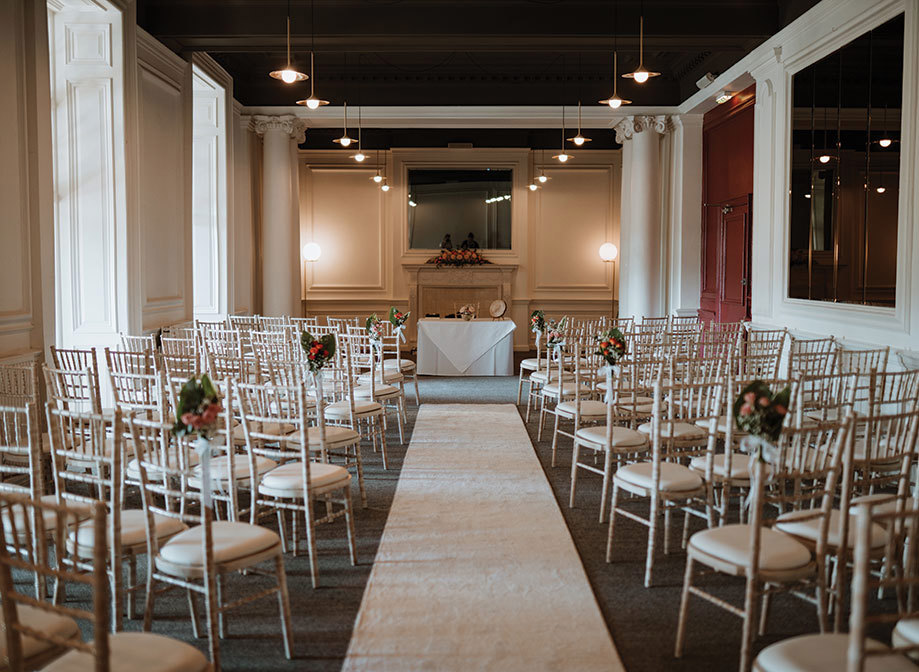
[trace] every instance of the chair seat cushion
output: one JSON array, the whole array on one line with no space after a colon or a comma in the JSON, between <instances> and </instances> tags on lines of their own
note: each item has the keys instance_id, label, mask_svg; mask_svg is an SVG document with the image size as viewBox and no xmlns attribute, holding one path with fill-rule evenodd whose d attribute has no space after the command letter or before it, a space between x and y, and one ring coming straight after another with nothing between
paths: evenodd
<instances>
[{"instance_id":1,"label":"chair seat cushion","mask_svg":"<svg viewBox=\"0 0 919 672\"><path fill-rule=\"evenodd\" d=\"M268 473L262 478L259 488L260 493L281 497L294 498L303 496L303 489L302 466L300 462L289 462ZM346 485L350 482L350 474L346 468L341 466L318 462L310 462L310 488L323 489L337 484Z\"/></svg>"},{"instance_id":2,"label":"chair seat cushion","mask_svg":"<svg viewBox=\"0 0 919 672\"><path fill-rule=\"evenodd\" d=\"M274 436L285 436L295 431L296 426L287 423L267 422L262 423L258 422L249 423L249 430L251 434L264 434ZM245 442L245 432L241 423L239 426L235 427L232 434L234 443L240 444Z\"/></svg>"},{"instance_id":3,"label":"chair seat cushion","mask_svg":"<svg viewBox=\"0 0 919 672\"><path fill-rule=\"evenodd\" d=\"M902 647L919 645L919 618L908 618L898 621L891 635L891 641L894 647ZM915 658L915 654L909 654L910 656Z\"/></svg>"},{"instance_id":4,"label":"chair seat cushion","mask_svg":"<svg viewBox=\"0 0 919 672\"><path fill-rule=\"evenodd\" d=\"M181 641L149 632L120 632L109 636L110 658L110 672L133 672L138 669L147 672L201 672L210 668L210 663L203 653L191 645ZM71 651L42 669L52 672L91 672L96 669L93 656L85 652Z\"/></svg>"},{"instance_id":5,"label":"chair seat cushion","mask_svg":"<svg viewBox=\"0 0 919 672\"><path fill-rule=\"evenodd\" d=\"M725 415L718 417L716 424L716 431L721 434L725 434L730 426L732 428L733 436L736 437L745 435L745 432L740 431L733 423L734 423L733 417ZM710 419L697 420L695 424L707 430L710 423Z\"/></svg>"},{"instance_id":6,"label":"chair seat cushion","mask_svg":"<svg viewBox=\"0 0 919 672\"><path fill-rule=\"evenodd\" d=\"M377 397L378 398L383 397L396 396L400 394L400 388L391 385L377 384L374 387L374 391ZM369 400L371 396L371 389L369 384L360 386L354 388L354 393L355 399Z\"/></svg>"},{"instance_id":7,"label":"chair seat cushion","mask_svg":"<svg viewBox=\"0 0 919 672\"><path fill-rule=\"evenodd\" d=\"M248 485L251 478L249 458L245 455L235 455L233 463L233 478L238 485ZM211 459L210 466L210 473L212 480L224 486L228 483L227 473L228 465L228 459L225 454ZM255 455L255 472L260 475L277 467L277 463L269 458L259 455ZM202 469L199 464L193 471L188 481L191 488L201 489L201 475Z\"/></svg>"},{"instance_id":8,"label":"chair seat cushion","mask_svg":"<svg viewBox=\"0 0 919 672\"><path fill-rule=\"evenodd\" d=\"M12 540L13 525L14 525L20 539L24 539L27 528L26 523L23 519L23 507L17 505L13 510L12 522L10 519L10 509L3 509L0 513L3 519L3 524L7 538ZM57 519L56 512L48 509L42 509L42 515L45 531L50 532L54 530L56 525ZM45 495L40 498L41 502L49 504L57 504L56 495ZM22 487L23 495L29 496L29 489ZM10 490L10 485L5 487Z\"/></svg>"},{"instance_id":9,"label":"chair seat cushion","mask_svg":"<svg viewBox=\"0 0 919 672\"><path fill-rule=\"evenodd\" d=\"M388 369L384 367L382 371L378 369L375 377L377 382L381 384L389 384L401 382L404 380L404 376L398 371L393 368ZM358 376L358 383L362 385L368 385L371 378L370 372L366 372Z\"/></svg>"},{"instance_id":10,"label":"chair seat cushion","mask_svg":"<svg viewBox=\"0 0 919 672\"><path fill-rule=\"evenodd\" d=\"M752 456L744 453L732 452L730 478L740 480L749 480L751 477L752 463ZM726 477L726 458L725 454L721 453L713 456L713 474L720 477ZM690 467L701 472L705 472L707 458L704 454L692 458L690 462Z\"/></svg>"},{"instance_id":11,"label":"chair seat cushion","mask_svg":"<svg viewBox=\"0 0 919 672\"><path fill-rule=\"evenodd\" d=\"M350 416L350 406L348 400L342 400L327 405L324 409L324 414L326 418L338 420L345 419ZM354 407L355 415L373 414L381 411L382 407L378 402L367 400L355 400Z\"/></svg>"},{"instance_id":12,"label":"chair seat cushion","mask_svg":"<svg viewBox=\"0 0 919 672\"><path fill-rule=\"evenodd\" d=\"M533 382L546 384L544 383L558 380L559 377L557 368L553 368L550 372L543 369L538 371L534 371L530 376L530 380ZM575 374L567 372L563 372L562 380L573 380Z\"/></svg>"},{"instance_id":13,"label":"chair seat cushion","mask_svg":"<svg viewBox=\"0 0 919 672\"><path fill-rule=\"evenodd\" d=\"M267 528L247 523L226 521L213 521L212 528L214 559L217 564L231 562L266 550L281 542L277 533ZM204 562L202 537L204 529L200 524L173 537L160 548L160 556L171 564L190 567L202 567Z\"/></svg>"},{"instance_id":14,"label":"chair seat cushion","mask_svg":"<svg viewBox=\"0 0 919 672\"><path fill-rule=\"evenodd\" d=\"M121 539L122 547L129 547L144 544L146 540L146 517L143 509L131 509L121 511ZM68 542L77 542L81 557L92 557L94 541L94 533L92 521L86 521L68 533ZM158 539L166 539L187 529L186 525L178 519L154 513L154 529ZM107 544L111 544L112 535L110 526L106 532Z\"/></svg>"},{"instance_id":15,"label":"chair seat cushion","mask_svg":"<svg viewBox=\"0 0 919 672\"><path fill-rule=\"evenodd\" d=\"M386 359L383 363L384 369L391 370L400 370L402 373L415 371L416 366L414 361L403 359L398 360L394 359Z\"/></svg>"},{"instance_id":16,"label":"chair seat cushion","mask_svg":"<svg viewBox=\"0 0 919 672\"><path fill-rule=\"evenodd\" d=\"M749 567L751 555L751 526L744 524L731 524L697 532L689 538L689 548L722 560L739 567ZM759 564L761 571L776 571L791 570L804 567L811 561L811 552L805 545L785 533L769 528L762 528Z\"/></svg>"},{"instance_id":17,"label":"chair seat cushion","mask_svg":"<svg viewBox=\"0 0 919 672\"><path fill-rule=\"evenodd\" d=\"M634 430L627 428L614 426L611 441L613 447L620 448L639 448L646 447L648 443L646 436ZM577 438L590 443L604 445L606 441L606 436L607 430L606 426L592 426L579 428L576 433Z\"/></svg>"},{"instance_id":18,"label":"chair seat cushion","mask_svg":"<svg viewBox=\"0 0 919 672\"><path fill-rule=\"evenodd\" d=\"M136 458L128 462L125 470L127 478L136 481L140 481L140 473L138 463ZM197 465L200 459L198 453L192 449L187 452L188 466L191 467ZM178 457L174 448L170 448L170 455L168 464L174 468L178 468ZM155 470L148 467L147 472L148 479L160 479L162 472L157 469Z\"/></svg>"},{"instance_id":19,"label":"chair seat cushion","mask_svg":"<svg viewBox=\"0 0 919 672\"><path fill-rule=\"evenodd\" d=\"M815 512L811 510L802 510L785 513L778 517L775 528L793 536L816 542L819 534L820 517L813 517ZM841 531L842 517L840 511L833 509L830 513L830 519L827 537L828 543L834 547L839 547L841 540ZM871 548L879 548L886 544L888 537L887 531L880 525L873 523L871 527ZM850 517L848 522L847 547L852 550L855 544L856 534L856 521ZM803 518L807 520L798 520Z\"/></svg>"},{"instance_id":20,"label":"chair seat cushion","mask_svg":"<svg viewBox=\"0 0 919 672\"><path fill-rule=\"evenodd\" d=\"M557 381L549 383L543 386L541 391L543 395L553 397L558 396L560 386L562 395L572 396L578 391L583 395L587 395L591 393L591 387L582 383L579 388L575 386L574 381L562 380L561 387Z\"/></svg>"},{"instance_id":21,"label":"chair seat cushion","mask_svg":"<svg viewBox=\"0 0 919 672\"><path fill-rule=\"evenodd\" d=\"M754 672L838 672L847 669L847 659L849 640L849 634L828 634L800 635L782 640L763 649L757 657L753 666ZM892 654L888 656L873 655L866 658L864 672L899 672L909 670L915 672L916 668L908 659L900 655ZM880 650L888 648L876 640L866 639L866 648L870 650Z\"/></svg>"},{"instance_id":22,"label":"chair seat cushion","mask_svg":"<svg viewBox=\"0 0 919 672\"><path fill-rule=\"evenodd\" d=\"M872 511L876 513L891 513L896 510L897 500L895 495L883 493L877 493L875 494L855 497L850 500L850 515L854 516L858 510L860 504L867 502L881 502L872 506ZM911 497L905 499L903 506L905 510L911 510L915 508L915 498ZM855 525L854 519L849 525Z\"/></svg>"},{"instance_id":23,"label":"chair seat cushion","mask_svg":"<svg viewBox=\"0 0 919 672\"><path fill-rule=\"evenodd\" d=\"M696 472L681 464L666 462L660 462L660 470L659 491L674 492L693 491L703 486L703 478ZM643 488L651 489L653 487L652 472L653 464L649 462L642 462L628 465L617 470L614 475L614 479Z\"/></svg>"},{"instance_id":24,"label":"chair seat cushion","mask_svg":"<svg viewBox=\"0 0 919 672\"><path fill-rule=\"evenodd\" d=\"M707 435L706 431L693 424L682 422L675 422L665 421L661 423L661 436L664 438L672 438L680 440L698 440L705 439ZM638 426L638 431L650 435L652 432L652 422L647 422Z\"/></svg>"},{"instance_id":25,"label":"chair seat cushion","mask_svg":"<svg viewBox=\"0 0 919 672\"><path fill-rule=\"evenodd\" d=\"M544 358L526 358L521 361L520 365L520 369L534 371L538 369L545 369L547 360Z\"/></svg>"},{"instance_id":26,"label":"chair seat cushion","mask_svg":"<svg viewBox=\"0 0 919 672\"><path fill-rule=\"evenodd\" d=\"M594 400L581 400L580 405L580 410L582 418L600 418L606 416L607 406L605 402ZM570 417L574 417L576 402L570 400L568 401L563 401L556 406L556 412L564 416Z\"/></svg>"},{"instance_id":27,"label":"chair seat cushion","mask_svg":"<svg viewBox=\"0 0 919 672\"><path fill-rule=\"evenodd\" d=\"M360 433L355 430L344 426L330 425L326 425L326 442L327 446L347 445L359 442L361 439ZM315 448L320 446L320 428L316 426L308 427L307 435L309 448ZM301 438L299 433L288 437L289 441L295 441L299 442Z\"/></svg>"},{"instance_id":28,"label":"chair seat cushion","mask_svg":"<svg viewBox=\"0 0 919 672\"><path fill-rule=\"evenodd\" d=\"M17 608L17 616L20 623L47 634L56 636L63 639L81 640L81 633L77 622L68 616L48 612L31 606L19 604ZM56 646L52 644L23 635L22 642L22 652L24 660L43 654ZM7 642L4 635L0 640L0 660L5 667L7 663ZM0 630L6 631L0 612Z\"/></svg>"}]
</instances>

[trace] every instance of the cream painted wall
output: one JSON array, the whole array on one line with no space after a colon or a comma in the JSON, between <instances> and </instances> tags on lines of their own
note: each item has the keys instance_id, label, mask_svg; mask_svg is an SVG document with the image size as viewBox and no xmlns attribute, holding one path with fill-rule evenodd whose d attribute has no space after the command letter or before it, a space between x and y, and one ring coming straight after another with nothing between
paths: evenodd
<instances>
[{"instance_id":1,"label":"cream painted wall","mask_svg":"<svg viewBox=\"0 0 919 672\"><path fill-rule=\"evenodd\" d=\"M250 313L256 312L254 283L256 244L255 219L253 215L253 177L251 148L255 146L258 150L256 136L249 131L249 118L241 114L241 105L233 100L232 142L234 151L233 155L232 176L234 187L234 233L235 237L234 252L234 296L233 307L235 312Z\"/></svg>"},{"instance_id":2,"label":"cream painted wall","mask_svg":"<svg viewBox=\"0 0 919 672\"><path fill-rule=\"evenodd\" d=\"M190 64L174 54L144 31L138 30L137 48L140 152L139 175L140 182L138 215L141 241L143 331L150 331L166 325L190 319L193 311L191 276L191 114L192 88Z\"/></svg>"},{"instance_id":3,"label":"cream painted wall","mask_svg":"<svg viewBox=\"0 0 919 672\"><path fill-rule=\"evenodd\" d=\"M424 263L436 250L408 250L406 181L408 168L468 167L512 168L515 172L512 195L512 250L484 251L487 258L497 263L518 265L509 313L518 324L515 346L526 350L530 334L526 329L530 312L538 307L552 313L585 316L609 313L613 284L612 269L601 261L596 251L604 241L619 242L619 195L621 156L619 151L580 151L566 167L550 160L543 166L551 180L537 192L528 191L532 165L541 168L540 154L524 149L396 149L379 155L392 189L385 194L371 180L377 164L358 164L349 158L351 153L337 150L300 152L300 242L319 242L323 255L317 263L302 262L304 313L313 314L363 315L386 312L391 304L406 308L409 302L409 277L402 264Z\"/></svg>"}]
</instances>

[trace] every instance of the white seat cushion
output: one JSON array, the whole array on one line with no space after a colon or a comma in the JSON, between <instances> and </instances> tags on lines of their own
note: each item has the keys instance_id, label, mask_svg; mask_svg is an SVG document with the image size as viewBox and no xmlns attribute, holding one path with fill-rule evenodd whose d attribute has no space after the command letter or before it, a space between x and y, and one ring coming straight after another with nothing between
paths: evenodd
<instances>
[{"instance_id":1,"label":"white seat cushion","mask_svg":"<svg viewBox=\"0 0 919 672\"><path fill-rule=\"evenodd\" d=\"M562 395L573 396L579 390L582 395L587 395L591 393L591 387L582 383L578 389L575 385L573 381L563 380L561 384ZM559 395L559 384L557 381L544 385L541 391L543 395L553 397Z\"/></svg>"},{"instance_id":2,"label":"white seat cushion","mask_svg":"<svg viewBox=\"0 0 919 672\"><path fill-rule=\"evenodd\" d=\"M384 369L393 370L399 369L402 372L410 372L414 371L416 367L415 362L401 358L398 362L394 359L386 359L383 363Z\"/></svg>"},{"instance_id":3,"label":"white seat cushion","mask_svg":"<svg viewBox=\"0 0 919 672\"><path fill-rule=\"evenodd\" d=\"M557 368L553 368L551 371L541 370L533 372L530 376L530 381L538 383L545 383L549 381L554 381L558 380L558 372ZM567 372L563 372L562 380L573 380L575 374Z\"/></svg>"},{"instance_id":4,"label":"white seat cushion","mask_svg":"<svg viewBox=\"0 0 919 672\"><path fill-rule=\"evenodd\" d=\"M249 459L248 455L235 455L233 463L233 478L238 485L248 485L251 476ZM228 458L224 455L211 459L210 466L210 474L212 479L218 483L225 485L228 481L227 474ZM255 460L256 474L263 474L277 467L276 462L264 456L256 455ZM201 489L201 466L199 465L193 471L188 482L192 488Z\"/></svg>"},{"instance_id":5,"label":"white seat cushion","mask_svg":"<svg viewBox=\"0 0 919 672\"><path fill-rule=\"evenodd\" d=\"M600 418L606 416L607 406L605 402L594 400L582 400L580 403L580 410L582 418L588 417L593 418ZM574 417L575 413L575 402L570 400L559 403L556 407L556 412L565 416Z\"/></svg>"},{"instance_id":6,"label":"white seat cushion","mask_svg":"<svg viewBox=\"0 0 919 672\"><path fill-rule=\"evenodd\" d=\"M123 547L128 547L144 544L146 540L146 517L143 509L131 509L121 511L121 542ZM94 543L94 531L92 521L86 521L77 528L68 532L68 541L73 543L76 539L81 557L91 557ZM166 539L187 529L186 525L178 519L154 513L154 528L158 539ZM111 527L107 526L106 536L107 544L111 545Z\"/></svg>"},{"instance_id":7,"label":"white seat cushion","mask_svg":"<svg viewBox=\"0 0 919 672\"><path fill-rule=\"evenodd\" d=\"M802 510L789 512L778 517L775 528L791 535L812 541L816 541L819 534L820 516L813 517L815 512L811 510ZM827 537L828 542L831 546L838 547L841 540L841 531L842 517L840 511L833 509L830 513L830 520ZM879 548L886 544L888 537L887 531L880 525L873 523L871 529L871 548ZM848 524L848 549L854 549L856 533L856 521L850 517ZM802 518L808 518L807 520L795 521Z\"/></svg>"},{"instance_id":8,"label":"white seat cushion","mask_svg":"<svg viewBox=\"0 0 919 672\"><path fill-rule=\"evenodd\" d=\"M52 613L26 605L18 604L17 609L17 616L20 623L47 634L52 635L65 639L81 640L81 633L78 625L74 619L64 615ZM32 638L24 635L21 641L23 658L27 660L57 647L53 644ZM0 666L6 667L7 663L7 642L4 635L0 640ZM2 613L0 613L0 630L5 631Z\"/></svg>"},{"instance_id":9,"label":"white seat cushion","mask_svg":"<svg viewBox=\"0 0 919 672\"><path fill-rule=\"evenodd\" d=\"M249 424L249 431L253 434L265 434L275 436L285 436L293 432L296 428L293 424L270 422L261 423L255 422ZM238 444L245 443L245 434L242 424L233 429L233 441Z\"/></svg>"},{"instance_id":10,"label":"white seat cushion","mask_svg":"<svg viewBox=\"0 0 919 672\"><path fill-rule=\"evenodd\" d=\"M12 539L13 523L20 538L23 538L26 531L26 525L23 519L23 507L17 505L13 510L13 517L10 521L10 509L3 509L0 514L3 518L3 524L8 539ZM44 509L42 513L45 531L50 532L55 529L57 518L55 511ZM39 501L50 504L56 504L56 495L43 495ZM29 493L27 488L23 488L23 495L28 497ZM5 486L8 490L10 486Z\"/></svg>"},{"instance_id":11,"label":"white seat cushion","mask_svg":"<svg viewBox=\"0 0 919 672\"><path fill-rule=\"evenodd\" d=\"M131 480L140 481L140 473L138 463L136 458L129 461L126 467L126 477ZM187 452L188 466L191 467L198 464L200 459L198 453L193 450ZM178 468L178 459L175 448L170 448L170 456L168 464L174 468ZM157 479L161 478L161 471L152 469L148 467L147 472L148 479Z\"/></svg>"},{"instance_id":12,"label":"white seat cushion","mask_svg":"<svg viewBox=\"0 0 919 672\"><path fill-rule=\"evenodd\" d=\"M324 414L326 418L338 420L345 419L350 416L350 406L347 400L330 403L324 408ZM354 407L354 411L356 415L372 414L381 411L382 407L378 402L367 400L355 400Z\"/></svg>"},{"instance_id":13,"label":"white seat cushion","mask_svg":"<svg viewBox=\"0 0 919 672\"><path fill-rule=\"evenodd\" d=\"M883 502L873 506L871 510L875 513L891 513L896 510L897 500L894 495L882 493L860 496L851 499L849 511L852 516L856 515L860 503L869 502ZM904 505L904 510L910 510L915 508L915 498L910 497L905 500ZM855 525L854 520L850 520L850 525Z\"/></svg>"},{"instance_id":14,"label":"white seat cushion","mask_svg":"<svg viewBox=\"0 0 919 672\"><path fill-rule=\"evenodd\" d=\"M700 531L690 536L689 547L739 567L748 567L751 559L751 527L745 524L732 524ZM791 570L804 567L811 561L811 551L803 544L790 536L770 528L762 528L759 564L761 571L776 571Z\"/></svg>"},{"instance_id":15,"label":"white seat cushion","mask_svg":"<svg viewBox=\"0 0 919 672\"><path fill-rule=\"evenodd\" d=\"M268 473L262 478L259 488L259 493L288 498L302 498L303 490L302 465L298 462L289 462ZM310 462L310 482L311 488L326 488L337 484L346 485L350 482L350 473L342 466L316 462Z\"/></svg>"},{"instance_id":16,"label":"white seat cushion","mask_svg":"<svg viewBox=\"0 0 919 672\"><path fill-rule=\"evenodd\" d=\"M400 395L400 389L394 386L381 384L376 384L374 387L374 391L378 398L380 397L395 396ZM356 399L370 399L371 395L371 389L369 384L360 386L354 388L354 395Z\"/></svg>"},{"instance_id":17,"label":"white seat cushion","mask_svg":"<svg viewBox=\"0 0 919 672\"><path fill-rule=\"evenodd\" d=\"M898 621L891 635L891 641L894 647L899 647L914 646L919 645L919 618L909 618ZM911 653L910 656L916 658L918 654Z\"/></svg>"},{"instance_id":18,"label":"white seat cushion","mask_svg":"<svg viewBox=\"0 0 919 672\"><path fill-rule=\"evenodd\" d=\"M752 464L752 456L744 453L732 452L730 478L740 480L749 480L751 476ZM713 455L713 474L722 477L726 476L726 457L724 453ZM706 466L707 457L703 455L691 458L690 467L701 472L706 471Z\"/></svg>"},{"instance_id":19,"label":"white seat cushion","mask_svg":"<svg viewBox=\"0 0 919 672\"><path fill-rule=\"evenodd\" d=\"M693 424L682 422L677 422L663 421L661 424L661 436L665 438L674 438L680 440L700 440L707 438L707 433L699 427ZM650 435L652 432L652 422L646 422L638 426L638 431Z\"/></svg>"},{"instance_id":20,"label":"white seat cushion","mask_svg":"<svg viewBox=\"0 0 919 672\"><path fill-rule=\"evenodd\" d=\"M788 638L767 647L760 652L753 665L754 672L839 672L847 669L847 657L849 641L849 634L822 634L806 635ZM873 655L866 658L864 670L868 672L904 672L908 670L915 672L916 668L908 659L900 655L892 654L888 656ZM883 644L875 640L866 639L866 648L876 650L887 649Z\"/></svg>"},{"instance_id":21,"label":"white seat cushion","mask_svg":"<svg viewBox=\"0 0 919 672\"><path fill-rule=\"evenodd\" d=\"M523 370L528 370L533 371L539 369L545 369L547 360L544 358L526 358L521 361L520 366Z\"/></svg>"},{"instance_id":22,"label":"white seat cushion","mask_svg":"<svg viewBox=\"0 0 919 672\"><path fill-rule=\"evenodd\" d=\"M647 446L648 442L646 436L636 431L627 428L614 426L611 443L613 447L620 448L639 448ZM604 445L606 441L606 434L607 430L606 426L593 426L579 428L575 437L590 443Z\"/></svg>"},{"instance_id":23,"label":"white seat cushion","mask_svg":"<svg viewBox=\"0 0 919 672\"><path fill-rule=\"evenodd\" d=\"M357 431L348 427L333 425L326 425L326 446L352 444L360 441L361 437ZM320 446L320 428L316 426L308 427L307 435L308 439L308 446L314 448ZM288 436L288 441L301 441L300 433Z\"/></svg>"},{"instance_id":24,"label":"white seat cushion","mask_svg":"<svg viewBox=\"0 0 919 672\"><path fill-rule=\"evenodd\" d=\"M703 486L703 479L698 473L683 465L667 462L660 462L660 471L659 490L667 492L679 492L695 490ZM651 489L653 487L652 472L653 464L649 462L645 462L628 465L615 471L614 479L643 488Z\"/></svg>"},{"instance_id":25,"label":"white seat cushion","mask_svg":"<svg viewBox=\"0 0 919 672\"><path fill-rule=\"evenodd\" d=\"M210 664L204 654L190 644L157 634L146 632L120 632L109 636L111 672L134 672L139 669L145 672L201 672L210 668ZM93 656L85 652L72 651L42 669L51 672L91 672L96 669Z\"/></svg>"},{"instance_id":26,"label":"white seat cushion","mask_svg":"<svg viewBox=\"0 0 919 672\"><path fill-rule=\"evenodd\" d=\"M721 434L725 434L727 431L729 426L732 427L733 434L732 435L736 437L745 435L745 432L740 431L733 423L734 423L733 417L725 415L718 418L716 424L716 431ZM708 430L710 420L706 419L696 421L696 425Z\"/></svg>"},{"instance_id":27,"label":"white seat cushion","mask_svg":"<svg viewBox=\"0 0 919 672\"><path fill-rule=\"evenodd\" d=\"M385 366L381 372L378 368L375 378L378 383L385 384L389 384L401 382L404 380L404 376L398 371L393 368L386 369ZM369 384L371 376L369 372L361 374L358 378L358 383L364 385Z\"/></svg>"},{"instance_id":28,"label":"white seat cushion","mask_svg":"<svg viewBox=\"0 0 919 672\"><path fill-rule=\"evenodd\" d=\"M264 527L241 522L221 521L213 521L212 526L214 557L216 563L228 563L266 550L281 542L278 534ZM204 562L202 536L204 528L199 525L182 532L169 540L160 549L160 556L166 561L175 565L198 568L202 567Z\"/></svg>"}]
</instances>

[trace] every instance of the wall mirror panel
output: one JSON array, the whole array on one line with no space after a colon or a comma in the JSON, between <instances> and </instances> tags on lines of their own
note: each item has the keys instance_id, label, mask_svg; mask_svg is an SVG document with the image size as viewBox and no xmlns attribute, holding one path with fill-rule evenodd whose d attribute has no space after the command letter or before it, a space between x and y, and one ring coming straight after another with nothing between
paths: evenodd
<instances>
[{"instance_id":1,"label":"wall mirror panel","mask_svg":"<svg viewBox=\"0 0 919 672\"><path fill-rule=\"evenodd\" d=\"M414 249L438 249L445 246L457 249L464 247L511 250L512 170L485 169L477 170L445 170L409 169L408 174L408 216L409 248Z\"/></svg>"},{"instance_id":2,"label":"wall mirror panel","mask_svg":"<svg viewBox=\"0 0 919 672\"><path fill-rule=\"evenodd\" d=\"M789 298L894 307L896 290L901 108L903 71L904 18L901 14L795 74L792 83L792 118L789 228Z\"/></svg>"}]
</instances>

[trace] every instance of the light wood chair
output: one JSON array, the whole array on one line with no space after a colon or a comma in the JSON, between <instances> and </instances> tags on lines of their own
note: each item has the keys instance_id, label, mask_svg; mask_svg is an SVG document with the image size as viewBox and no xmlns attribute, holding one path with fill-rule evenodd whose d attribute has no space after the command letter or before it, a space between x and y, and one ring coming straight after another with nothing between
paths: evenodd
<instances>
[{"instance_id":1,"label":"light wood chair","mask_svg":"<svg viewBox=\"0 0 919 672\"><path fill-rule=\"evenodd\" d=\"M157 339L155 334L137 335L127 334L123 332L119 334L123 350L130 351L136 351L153 353L158 350L157 343Z\"/></svg>"},{"instance_id":2,"label":"light wood chair","mask_svg":"<svg viewBox=\"0 0 919 672\"><path fill-rule=\"evenodd\" d=\"M760 379L765 380L778 378L786 341L789 337L787 329L775 330L766 330L748 328L742 344L742 350L735 359L736 367L732 373L740 380L753 380Z\"/></svg>"},{"instance_id":3,"label":"light wood chair","mask_svg":"<svg viewBox=\"0 0 919 672\"><path fill-rule=\"evenodd\" d=\"M197 475L189 466L190 440L171 436L171 426L144 420L128 418L134 452L139 466L143 506L147 519L147 577L144 630L149 631L153 622L156 596L163 590L158 586L184 589L188 597L194 636L198 636L199 628L196 595L203 596L211 662L215 670L221 669L219 638L226 635L226 612L258 599L275 595L278 600L285 657L291 658L291 619L281 539L278 534L264 527L234 520L215 521L213 509L207 505L207 495L220 494L219 484L212 492L205 483L200 491L183 487ZM224 595L224 577L242 571L274 574L274 585L230 601ZM155 529L155 516L173 518L190 528L162 542L151 531ZM173 442L177 463L167 464L156 458L164 442ZM166 506L163 502L179 502L179 506ZM272 569L262 569L267 563Z\"/></svg>"},{"instance_id":4,"label":"light wood chair","mask_svg":"<svg viewBox=\"0 0 919 672\"><path fill-rule=\"evenodd\" d=\"M384 429L388 428L387 416L394 414L401 444L405 444L405 425L407 421L405 407L404 377L397 368L387 372L382 366L383 344L376 345L366 333L361 334L353 332L339 337L338 342L341 345L346 343L354 361L369 363L369 370L357 378L358 385L354 387L353 392L356 402L367 401L374 401L382 405L384 410Z\"/></svg>"},{"instance_id":5,"label":"light wood chair","mask_svg":"<svg viewBox=\"0 0 919 672\"><path fill-rule=\"evenodd\" d=\"M585 395L577 394L570 398L561 400L552 410L555 419L553 428L551 466L556 466L559 435L573 440L581 428L604 422L607 417L607 405L605 401L586 397ZM577 343L573 352L575 359L573 389L578 390L585 387L591 390L596 390L597 380L600 371L598 357L594 352L597 346L595 340L591 347L583 343ZM572 421L572 428L569 433L561 423L568 421ZM583 366L585 359L587 365Z\"/></svg>"},{"instance_id":6,"label":"light wood chair","mask_svg":"<svg viewBox=\"0 0 919 672\"><path fill-rule=\"evenodd\" d=\"M11 671L41 669L53 672L108 672L112 670L143 670L151 672L204 672L211 669L204 655L187 643L152 633L124 632L109 635L110 606L106 558L107 519L105 507L100 501L81 508L40 501L0 493L0 508L10 513L0 517L0 536L8 540L44 538L52 529L58 551L54 563L43 549L32 553L30 545L13 541L0 545L0 592L5 638L4 656ZM69 605L63 606L39 600L17 589L13 579L13 569L33 572L44 581L48 579L79 585L82 591L91 590L92 611ZM71 571L60 560L66 556L64 539L67 532L79 525L92 537L90 571ZM93 640L85 643L80 634L80 621L92 627Z\"/></svg>"}]
</instances>

